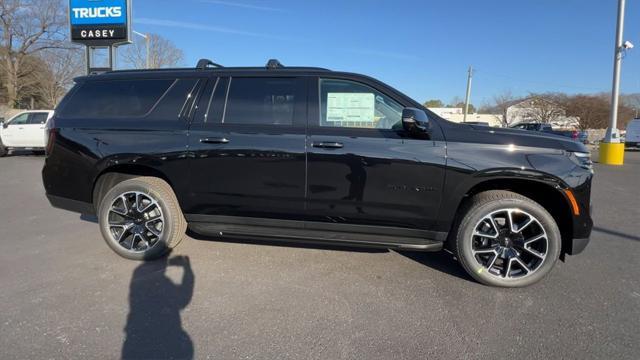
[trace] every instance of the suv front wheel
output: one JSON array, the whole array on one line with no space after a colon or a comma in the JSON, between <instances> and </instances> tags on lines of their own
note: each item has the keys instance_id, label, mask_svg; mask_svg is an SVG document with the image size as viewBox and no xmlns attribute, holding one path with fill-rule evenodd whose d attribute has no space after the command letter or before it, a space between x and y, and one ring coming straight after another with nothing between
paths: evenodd
<instances>
[{"instance_id":1,"label":"suv front wheel","mask_svg":"<svg viewBox=\"0 0 640 360\"><path fill-rule=\"evenodd\" d=\"M528 198L512 192L504 191L488 191L479 194L470 199L463 211L464 216L457 227L453 241L453 248L456 256L461 264L472 277L483 284L506 287L520 287L530 285L540 280L551 271L561 252L561 235L555 220L542 206Z\"/></svg>"},{"instance_id":2,"label":"suv front wheel","mask_svg":"<svg viewBox=\"0 0 640 360\"><path fill-rule=\"evenodd\" d=\"M139 260L149 260L158 258L166 254L169 250L178 245L185 235L186 223L173 190L168 183L161 179L153 177L136 177L117 184L106 193L100 203L98 211L100 229L103 236L108 245L119 255L128 259Z\"/></svg>"}]
</instances>

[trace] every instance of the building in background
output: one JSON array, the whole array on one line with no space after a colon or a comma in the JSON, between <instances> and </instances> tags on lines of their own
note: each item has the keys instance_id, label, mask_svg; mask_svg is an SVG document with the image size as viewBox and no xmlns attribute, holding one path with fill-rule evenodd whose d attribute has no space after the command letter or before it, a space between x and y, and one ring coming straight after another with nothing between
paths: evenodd
<instances>
[{"instance_id":1,"label":"building in background","mask_svg":"<svg viewBox=\"0 0 640 360\"><path fill-rule=\"evenodd\" d=\"M464 112L463 108L448 108L429 108L429 110L433 112L439 116L445 119L453 122L462 123L464 119ZM468 114L466 121L469 122L474 122L487 123L489 126L498 127L502 126L502 115L492 114L480 114L477 113L473 114Z\"/></svg>"}]
</instances>

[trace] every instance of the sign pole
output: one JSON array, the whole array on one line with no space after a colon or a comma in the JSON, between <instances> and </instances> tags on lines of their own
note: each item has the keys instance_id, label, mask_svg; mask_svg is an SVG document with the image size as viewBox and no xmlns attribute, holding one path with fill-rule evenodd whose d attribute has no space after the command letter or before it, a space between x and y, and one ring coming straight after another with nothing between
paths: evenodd
<instances>
[{"instance_id":1,"label":"sign pole","mask_svg":"<svg viewBox=\"0 0 640 360\"><path fill-rule=\"evenodd\" d=\"M90 46L86 46L85 56L86 64L86 74L89 75L90 75L91 71L91 48Z\"/></svg>"}]
</instances>

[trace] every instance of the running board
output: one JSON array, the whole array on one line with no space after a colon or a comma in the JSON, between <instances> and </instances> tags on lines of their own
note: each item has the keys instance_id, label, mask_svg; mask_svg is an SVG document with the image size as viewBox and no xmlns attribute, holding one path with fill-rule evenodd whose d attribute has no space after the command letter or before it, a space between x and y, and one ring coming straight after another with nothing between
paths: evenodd
<instances>
[{"instance_id":1,"label":"running board","mask_svg":"<svg viewBox=\"0 0 640 360\"><path fill-rule=\"evenodd\" d=\"M256 225L250 224L198 222L189 222L189 228L199 234L212 237L244 237L254 239L264 239L291 242L299 241L335 245L344 245L391 248L426 251L438 251L442 249L443 241L407 236L386 234L354 232L333 231L325 229L301 228Z\"/></svg>"}]
</instances>

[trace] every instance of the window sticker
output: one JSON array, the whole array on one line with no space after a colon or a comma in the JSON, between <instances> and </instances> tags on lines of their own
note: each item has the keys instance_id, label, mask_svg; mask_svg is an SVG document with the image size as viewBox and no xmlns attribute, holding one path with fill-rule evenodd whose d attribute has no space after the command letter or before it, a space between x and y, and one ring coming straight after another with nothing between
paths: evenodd
<instances>
[{"instance_id":1,"label":"window sticker","mask_svg":"<svg viewBox=\"0 0 640 360\"><path fill-rule=\"evenodd\" d=\"M339 93L329 92L327 95L327 122L374 122L375 106L375 98L373 93Z\"/></svg>"}]
</instances>

